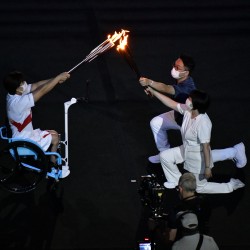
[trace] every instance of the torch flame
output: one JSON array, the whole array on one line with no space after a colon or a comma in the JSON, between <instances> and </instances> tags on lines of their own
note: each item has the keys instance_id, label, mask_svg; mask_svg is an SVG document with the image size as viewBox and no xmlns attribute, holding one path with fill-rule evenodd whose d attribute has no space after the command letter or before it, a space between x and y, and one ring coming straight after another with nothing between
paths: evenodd
<instances>
[{"instance_id":1,"label":"torch flame","mask_svg":"<svg viewBox=\"0 0 250 250\"><path fill-rule=\"evenodd\" d=\"M123 40L127 40L128 35L125 34L129 32L128 30L123 30L122 28L121 32L117 33L115 30L115 33L111 36L112 35L108 35L108 38L94 49L79 63L76 65L71 69L67 72L70 73L72 72L76 69L83 63L86 62L90 62L100 55L101 54L107 51L113 47L115 46L115 42L120 39L120 44L121 44ZM124 45L123 50L125 46L126 45Z\"/></svg>"},{"instance_id":2,"label":"torch flame","mask_svg":"<svg viewBox=\"0 0 250 250\"><path fill-rule=\"evenodd\" d=\"M126 30L123 30L122 28L121 32L117 33L115 30L115 33L111 36L112 35L108 35L108 39L110 43L111 42L113 44L118 40L123 38L127 36L129 36L125 34L130 31Z\"/></svg>"},{"instance_id":3,"label":"torch flame","mask_svg":"<svg viewBox=\"0 0 250 250\"><path fill-rule=\"evenodd\" d=\"M121 37L119 42L120 42L116 49L119 51L120 49L123 50L125 49L125 47L127 44L128 35L123 35L125 36Z\"/></svg>"}]
</instances>

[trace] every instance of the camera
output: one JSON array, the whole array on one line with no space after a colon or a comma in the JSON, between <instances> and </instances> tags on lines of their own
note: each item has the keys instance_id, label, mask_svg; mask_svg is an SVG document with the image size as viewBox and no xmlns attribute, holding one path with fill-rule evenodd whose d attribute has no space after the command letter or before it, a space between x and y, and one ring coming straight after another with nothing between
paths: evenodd
<instances>
[{"instance_id":1,"label":"camera","mask_svg":"<svg viewBox=\"0 0 250 250\"><path fill-rule=\"evenodd\" d=\"M164 186L159 184L155 175L151 174L153 175L149 175L141 176L140 187L138 191L140 196L141 201L144 206L146 206L150 207L152 213L152 217L155 218L161 218L165 216L163 206L165 195L165 190Z\"/></svg>"}]
</instances>

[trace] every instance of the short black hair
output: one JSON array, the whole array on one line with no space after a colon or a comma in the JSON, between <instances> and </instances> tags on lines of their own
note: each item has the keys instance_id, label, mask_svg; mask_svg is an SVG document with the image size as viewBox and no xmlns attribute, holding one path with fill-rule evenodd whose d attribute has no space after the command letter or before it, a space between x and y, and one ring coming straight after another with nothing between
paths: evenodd
<instances>
[{"instance_id":1,"label":"short black hair","mask_svg":"<svg viewBox=\"0 0 250 250\"><path fill-rule=\"evenodd\" d=\"M5 76L3 80L3 84L5 88L8 92L9 94L14 95L16 92L16 90L24 80L24 76L22 72L18 71L13 71L11 72Z\"/></svg>"},{"instance_id":2,"label":"short black hair","mask_svg":"<svg viewBox=\"0 0 250 250\"><path fill-rule=\"evenodd\" d=\"M190 56L186 54L182 53L184 54L182 54L178 57L183 61L184 66L187 68L190 73L190 75L193 71L195 67L195 63L194 59Z\"/></svg>"},{"instance_id":3,"label":"short black hair","mask_svg":"<svg viewBox=\"0 0 250 250\"><path fill-rule=\"evenodd\" d=\"M207 110L210 104L210 98L208 94L205 91L199 90L196 89L191 92L189 96L192 98L193 110L197 109L199 112L200 113L204 114Z\"/></svg>"}]
</instances>

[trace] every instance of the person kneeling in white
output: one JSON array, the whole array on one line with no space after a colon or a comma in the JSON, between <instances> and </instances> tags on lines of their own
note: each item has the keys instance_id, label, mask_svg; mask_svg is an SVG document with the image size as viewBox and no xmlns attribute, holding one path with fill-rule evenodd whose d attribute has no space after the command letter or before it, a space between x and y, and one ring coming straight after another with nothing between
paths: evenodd
<instances>
[{"instance_id":1,"label":"person kneeling in white","mask_svg":"<svg viewBox=\"0 0 250 250\"><path fill-rule=\"evenodd\" d=\"M231 178L228 183L216 183L207 181L212 175L212 171L213 163L216 162L230 159L234 159L238 168L242 168L246 165L247 161L245 153L245 147L243 143L240 143L230 148L215 150L211 150L210 143L212 124L206 112L209 106L210 102L208 94L199 90L195 90L191 92L185 104L181 104L176 102L164 95L149 87L145 90L156 97L164 104L170 108L179 112L184 115L181 131L183 144L181 146L168 149L160 153L160 160L167 182L163 183L166 188L174 188L178 185L178 181L181 175L177 165L184 162L184 169L194 174L197 181L197 193L229 193L237 189L246 186L238 179Z\"/></svg>"}]
</instances>

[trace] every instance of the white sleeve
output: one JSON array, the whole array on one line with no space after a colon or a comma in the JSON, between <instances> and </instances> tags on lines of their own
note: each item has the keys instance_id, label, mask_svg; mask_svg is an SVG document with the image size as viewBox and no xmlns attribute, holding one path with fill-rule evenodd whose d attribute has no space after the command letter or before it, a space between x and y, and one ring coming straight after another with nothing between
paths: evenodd
<instances>
[{"instance_id":1,"label":"white sleeve","mask_svg":"<svg viewBox=\"0 0 250 250\"><path fill-rule=\"evenodd\" d=\"M207 116L203 115L202 119L199 124L198 131L198 137L201 143L209 143L211 138L211 136L212 124L210 120Z\"/></svg>"},{"instance_id":2,"label":"white sleeve","mask_svg":"<svg viewBox=\"0 0 250 250\"><path fill-rule=\"evenodd\" d=\"M22 97L18 100L18 105L16 105L16 110L20 113L21 113L25 110L30 108L34 106L35 103L34 102L33 94L31 93L28 94L20 96Z\"/></svg>"}]
</instances>

